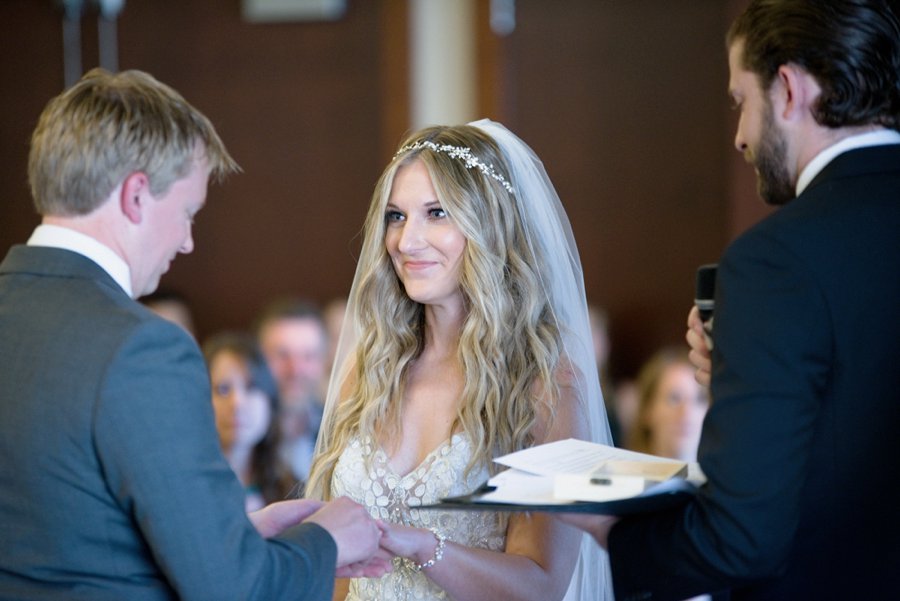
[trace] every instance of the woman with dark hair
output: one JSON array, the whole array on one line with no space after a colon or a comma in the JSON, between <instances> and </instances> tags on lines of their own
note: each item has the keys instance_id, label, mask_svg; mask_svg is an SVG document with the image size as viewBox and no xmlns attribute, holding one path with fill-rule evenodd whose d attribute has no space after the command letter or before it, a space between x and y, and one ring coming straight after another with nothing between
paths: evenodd
<instances>
[{"instance_id":1,"label":"woman with dark hair","mask_svg":"<svg viewBox=\"0 0 900 601\"><path fill-rule=\"evenodd\" d=\"M281 462L278 452L279 433L277 415L279 405L277 387L262 355L250 336L237 333L222 333L211 338L204 344L203 349L210 375L216 424L223 452L247 492L246 502L247 510L252 511L269 503L285 499L295 486L287 468Z\"/></svg>"}]
</instances>

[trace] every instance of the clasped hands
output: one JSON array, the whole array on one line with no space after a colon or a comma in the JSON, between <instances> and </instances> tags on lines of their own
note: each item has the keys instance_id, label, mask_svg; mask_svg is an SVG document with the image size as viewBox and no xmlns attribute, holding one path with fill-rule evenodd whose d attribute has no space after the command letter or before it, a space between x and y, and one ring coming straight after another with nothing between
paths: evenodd
<instances>
[{"instance_id":1,"label":"clasped hands","mask_svg":"<svg viewBox=\"0 0 900 601\"><path fill-rule=\"evenodd\" d=\"M328 531L335 541L338 550L336 578L364 577L369 578L380 577L393 569L392 559L397 556L409 557L423 564L429 557L419 558L432 551L436 541L430 532L373 519L362 506L343 496L327 503L309 499L299 499L276 502L254 512L248 513L248 517L261 536L268 538L279 534L292 526L305 522L315 523Z\"/></svg>"}]
</instances>

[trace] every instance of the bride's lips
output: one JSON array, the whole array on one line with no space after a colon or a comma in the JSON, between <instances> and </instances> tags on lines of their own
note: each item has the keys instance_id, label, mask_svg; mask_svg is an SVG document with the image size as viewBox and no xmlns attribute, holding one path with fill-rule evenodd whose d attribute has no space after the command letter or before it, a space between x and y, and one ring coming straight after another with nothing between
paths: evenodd
<instances>
[{"instance_id":1,"label":"bride's lips","mask_svg":"<svg viewBox=\"0 0 900 601\"><path fill-rule=\"evenodd\" d=\"M415 271L420 270L426 269L436 264L435 262L431 261L405 261L403 264L404 268Z\"/></svg>"}]
</instances>

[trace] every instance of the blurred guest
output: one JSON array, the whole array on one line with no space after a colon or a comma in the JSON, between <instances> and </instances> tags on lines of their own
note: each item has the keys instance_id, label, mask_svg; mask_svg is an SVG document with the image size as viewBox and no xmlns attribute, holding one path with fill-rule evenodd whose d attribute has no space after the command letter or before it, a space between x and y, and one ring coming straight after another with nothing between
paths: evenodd
<instances>
[{"instance_id":1,"label":"blurred guest","mask_svg":"<svg viewBox=\"0 0 900 601\"><path fill-rule=\"evenodd\" d=\"M611 350L611 340L609 334L609 318L607 312L597 305L589 305L588 312L594 350L606 412L609 419L610 429L614 446L623 446L626 435L630 430L634 421L637 411L637 397L634 384L631 380L624 380L614 383L609 372L609 361Z\"/></svg>"},{"instance_id":2,"label":"blurred guest","mask_svg":"<svg viewBox=\"0 0 900 601\"><path fill-rule=\"evenodd\" d=\"M225 332L211 338L202 346L210 375L216 426L224 455L245 489L247 511L253 511L267 504L293 496L294 480L279 456L278 399L277 387L262 355L252 338L247 335Z\"/></svg>"},{"instance_id":3,"label":"blurred guest","mask_svg":"<svg viewBox=\"0 0 900 601\"><path fill-rule=\"evenodd\" d=\"M282 406L280 422L282 440L280 452L296 477L302 481L307 479L322 413L324 392L327 382L328 347L326 326L319 307L311 302L298 299L284 299L275 302L265 309L258 321L256 331L259 345L277 384Z\"/></svg>"},{"instance_id":4,"label":"blurred guest","mask_svg":"<svg viewBox=\"0 0 900 601\"><path fill-rule=\"evenodd\" d=\"M637 417L639 403L637 385L633 378L624 378L617 381L614 387L611 398L607 403L613 407L619 433L615 440L617 446L625 446L627 435L633 428Z\"/></svg>"},{"instance_id":5,"label":"blurred guest","mask_svg":"<svg viewBox=\"0 0 900 601\"><path fill-rule=\"evenodd\" d=\"M608 365L610 352L609 321L607 311L595 305L588 305L588 313L594 351L602 391L604 398L607 402L607 413L611 409L609 401L612 394Z\"/></svg>"},{"instance_id":6,"label":"blurred guest","mask_svg":"<svg viewBox=\"0 0 900 601\"><path fill-rule=\"evenodd\" d=\"M173 289L160 289L141 298L140 302L156 314L180 326L191 335L196 338L196 330L193 318L193 312L189 301L185 295Z\"/></svg>"},{"instance_id":7,"label":"blurred guest","mask_svg":"<svg viewBox=\"0 0 900 601\"><path fill-rule=\"evenodd\" d=\"M641 368L637 380L638 405L637 416L627 439L627 447L633 450L686 461L695 461L703 419L709 406L709 397L707 389L696 381L694 374L695 369L689 360L687 348L662 348Z\"/></svg>"}]
</instances>

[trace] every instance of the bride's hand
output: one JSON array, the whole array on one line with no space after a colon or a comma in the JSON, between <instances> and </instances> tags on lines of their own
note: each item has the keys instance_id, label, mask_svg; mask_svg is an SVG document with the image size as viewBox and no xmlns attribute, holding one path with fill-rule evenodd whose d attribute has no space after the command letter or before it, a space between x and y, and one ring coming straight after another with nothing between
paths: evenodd
<instances>
[{"instance_id":1,"label":"bride's hand","mask_svg":"<svg viewBox=\"0 0 900 601\"><path fill-rule=\"evenodd\" d=\"M381 548L397 556L407 558L421 565L434 557L438 542L437 538L430 530L386 522L379 523L383 532L380 544Z\"/></svg>"}]
</instances>

